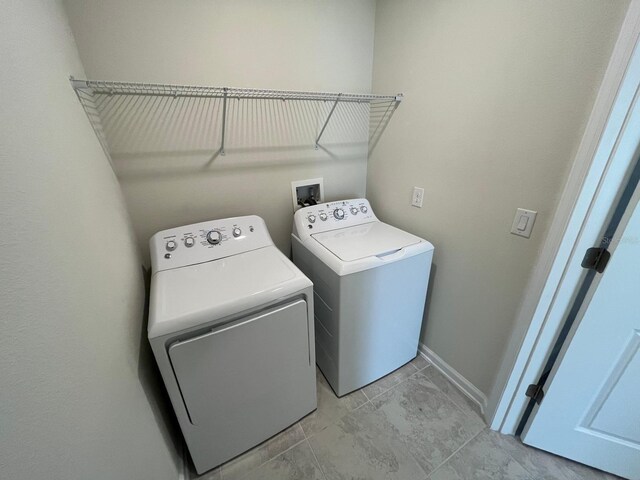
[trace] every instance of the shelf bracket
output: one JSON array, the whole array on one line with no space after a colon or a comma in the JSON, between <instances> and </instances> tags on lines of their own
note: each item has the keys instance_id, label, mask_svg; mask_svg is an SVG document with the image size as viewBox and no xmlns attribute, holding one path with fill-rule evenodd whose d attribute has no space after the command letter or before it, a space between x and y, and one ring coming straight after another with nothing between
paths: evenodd
<instances>
[{"instance_id":1,"label":"shelf bracket","mask_svg":"<svg viewBox=\"0 0 640 480\"><path fill-rule=\"evenodd\" d=\"M329 113L319 134L315 142L315 149L318 149L318 145L321 138L325 130L332 115L333 114L342 94L343 93L339 93L337 96L335 101Z\"/></svg>"},{"instance_id":2,"label":"shelf bracket","mask_svg":"<svg viewBox=\"0 0 640 480\"><path fill-rule=\"evenodd\" d=\"M223 103L222 121L221 138L221 142L220 153L223 157L225 154L225 136L226 130L227 106L228 88L226 87L224 88Z\"/></svg>"}]
</instances>

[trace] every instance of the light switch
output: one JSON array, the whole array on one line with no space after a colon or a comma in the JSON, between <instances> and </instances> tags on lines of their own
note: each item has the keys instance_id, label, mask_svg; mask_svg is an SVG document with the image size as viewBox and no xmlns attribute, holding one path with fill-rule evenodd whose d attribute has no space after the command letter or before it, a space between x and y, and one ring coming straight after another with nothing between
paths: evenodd
<instances>
[{"instance_id":1,"label":"light switch","mask_svg":"<svg viewBox=\"0 0 640 480\"><path fill-rule=\"evenodd\" d=\"M517 230L520 232L522 232L526 230L526 227L528 223L529 218L525 215L521 215L517 226Z\"/></svg>"},{"instance_id":2,"label":"light switch","mask_svg":"<svg viewBox=\"0 0 640 480\"><path fill-rule=\"evenodd\" d=\"M528 238L530 237L537 213L536 211L518 208L512 225L511 232L513 234Z\"/></svg>"}]
</instances>

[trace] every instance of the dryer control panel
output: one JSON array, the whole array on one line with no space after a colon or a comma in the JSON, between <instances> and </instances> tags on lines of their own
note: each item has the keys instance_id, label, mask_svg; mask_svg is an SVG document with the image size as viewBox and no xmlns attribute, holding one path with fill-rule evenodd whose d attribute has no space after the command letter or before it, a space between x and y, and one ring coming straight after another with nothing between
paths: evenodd
<instances>
[{"instance_id":1,"label":"dryer control panel","mask_svg":"<svg viewBox=\"0 0 640 480\"><path fill-rule=\"evenodd\" d=\"M367 199L351 199L320 204L299 209L294 213L294 233L300 238L303 236L336 229L373 222L378 220L375 216Z\"/></svg>"},{"instance_id":2,"label":"dryer control panel","mask_svg":"<svg viewBox=\"0 0 640 480\"><path fill-rule=\"evenodd\" d=\"M255 215L208 221L161 231L155 234L150 240L150 250L152 269L153 273L160 271L202 263L273 245L272 239L262 218Z\"/></svg>"}]
</instances>

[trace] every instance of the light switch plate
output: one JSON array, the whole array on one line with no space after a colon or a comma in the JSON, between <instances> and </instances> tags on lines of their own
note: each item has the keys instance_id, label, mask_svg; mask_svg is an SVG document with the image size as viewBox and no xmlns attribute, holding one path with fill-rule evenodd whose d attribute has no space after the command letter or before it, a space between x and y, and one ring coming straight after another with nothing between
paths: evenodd
<instances>
[{"instance_id":1,"label":"light switch plate","mask_svg":"<svg viewBox=\"0 0 640 480\"><path fill-rule=\"evenodd\" d=\"M536 211L518 208L511 228L511 233L517 235L527 238L530 238L531 233L536 217L537 213Z\"/></svg>"},{"instance_id":2,"label":"light switch plate","mask_svg":"<svg viewBox=\"0 0 640 480\"><path fill-rule=\"evenodd\" d=\"M423 206L424 188L416 187L413 188L413 189L411 205L420 208Z\"/></svg>"}]
</instances>

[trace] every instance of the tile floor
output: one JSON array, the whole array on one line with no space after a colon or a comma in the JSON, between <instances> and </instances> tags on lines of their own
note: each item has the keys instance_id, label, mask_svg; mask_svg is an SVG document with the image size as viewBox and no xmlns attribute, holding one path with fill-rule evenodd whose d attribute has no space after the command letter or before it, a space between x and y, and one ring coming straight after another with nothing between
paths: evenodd
<instances>
[{"instance_id":1,"label":"tile floor","mask_svg":"<svg viewBox=\"0 0 640 480\"><path fill-rule=\"evenodd\" d=\"M318 369L318 409L283 432L235 459L199 477L192 471L191 478L201 480L341 480L345 479L372 480L383 479L412 480L512 479L519 480L555 479L562 480L589 480L618 478L553 455L525 446L512 437L501 435L488 429L474 404L421 356L376 382L338 399Z\"/></svg>"}]
</instances>

